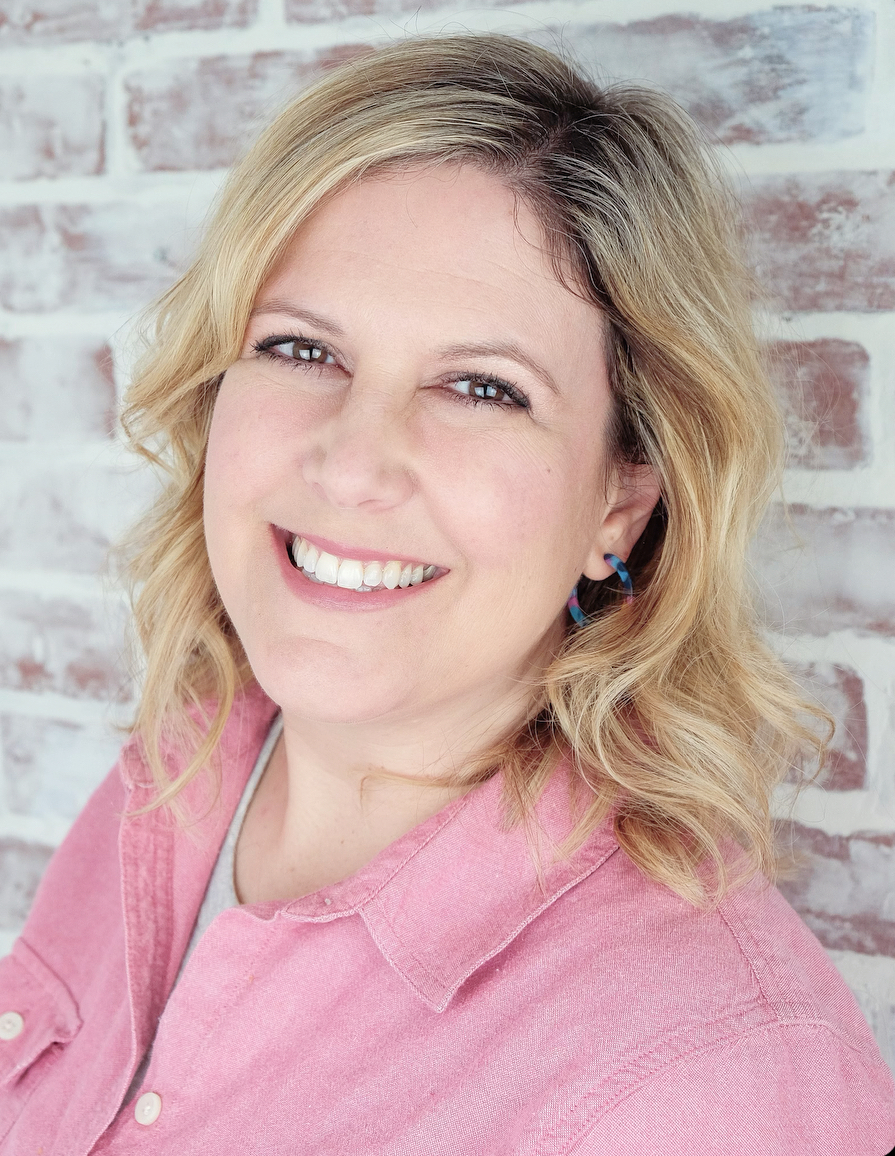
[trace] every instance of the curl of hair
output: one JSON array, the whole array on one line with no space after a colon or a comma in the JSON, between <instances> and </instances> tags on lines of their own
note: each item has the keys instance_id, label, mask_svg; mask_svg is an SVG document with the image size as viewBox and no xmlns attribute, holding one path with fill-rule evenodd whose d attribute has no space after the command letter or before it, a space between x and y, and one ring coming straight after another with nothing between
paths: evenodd
<instances>
[{"instance_id":1,"label":"curl of hair","mask_svg":"<svg viewBox=\"0 0 895 1156\"><path fill-rule=\"evenodd\" d=\"M827 717L804 699L762 639L748 577L747 548L780 475L783 428L753 329L751 310L759 292L744 268L738 207L696 126L671 98L641 86L592 84L552 52L503 35L468 35L408 39L339 66L284 109L232 172L193 264L148 312L147 345L128 394L122 425L133 447L164 471L165 492L124 546L138 640L145 656L145 679L135 724L158 784L155 804L176 807L179 791L212 759L236 693L253 680L251 670L215 587L205 548L202 517L203 462L217 384L240 353L254 297L303 220L348 182L389 170L438 163L473 163L500 177L541 216L558 275L605 313L608 369L615 403L608 448L615 459L651 464L664 495L629 561L637 595L627 606L612 583L580 582L579 597L592 622L570 634L533 694L531 718L465 770L469 783L502 769L508 822L524 821L562 752L569 754L585 803L564 851L577 846L611 810L620 846L646 874L699 906L717 902L726 890L760 871L773 880L779 865L770 806L774 789L792 768L824 748L813 721ZM165 744L189 733L193 757L176 779L166 771ZM743 854L733 875L724 848L731 839Z\"/></svg>"}]
</instances>

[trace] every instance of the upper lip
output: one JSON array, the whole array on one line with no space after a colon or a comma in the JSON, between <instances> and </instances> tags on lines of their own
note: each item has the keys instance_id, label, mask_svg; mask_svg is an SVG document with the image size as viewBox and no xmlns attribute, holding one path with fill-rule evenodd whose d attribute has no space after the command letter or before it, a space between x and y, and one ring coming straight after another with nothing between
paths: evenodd
<instances>
[{"instance_id":1,"label":"upper lip","mask_svg":"<svg viewBox=\"0 0 895 1156\"><path fill-rule=\"evenodd\" d=\"M352 559L363 562L379 561L384 563L392 560L413 565L437 565L429 561L405 555L399 552L366 549L333 541L317 535L309 534L303 531L299 532L286 531L289 543L298 538L302 538L311 543L318 548L342 559Z\"/></svg>"}]
</instances>

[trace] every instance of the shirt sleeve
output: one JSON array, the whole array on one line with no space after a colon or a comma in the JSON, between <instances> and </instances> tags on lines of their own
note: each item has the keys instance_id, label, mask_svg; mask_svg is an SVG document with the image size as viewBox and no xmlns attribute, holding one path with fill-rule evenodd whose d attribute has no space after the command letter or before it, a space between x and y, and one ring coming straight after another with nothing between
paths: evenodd
<instances>
[{"instance_id":1,"label":"shirt sleeve","mask_svg":"<svg viewBox=\"0 0 895 1156\"><path fill-rule=\"evenodd\" d=\"M563 1156L600 1156L636 1152L640 1156L888 1156L895 1145L895 1085L883 1062L858 1052L825 1023L776 1023L681 1058L634 1090L583 1131Z\"/></svg>"}]
</instances>

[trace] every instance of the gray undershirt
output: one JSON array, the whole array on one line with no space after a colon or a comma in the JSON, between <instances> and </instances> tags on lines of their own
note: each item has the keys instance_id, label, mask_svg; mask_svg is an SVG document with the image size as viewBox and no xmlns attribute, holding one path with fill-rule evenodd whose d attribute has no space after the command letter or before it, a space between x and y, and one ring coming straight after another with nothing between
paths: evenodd
<instances>
[{"instance_id":1,"label":"gray undershirt","mask_svg":"<svg viewBox=\"0 0 895 1156\"><path fill-rule=\"evenodd\" d=\"M240 901L236 893L234 871L236 846L245 814L283 728L282 715L278 714L272 723L229 826L208 883L205 895L173 986L179 981L187 961L199 940L217 915L229 908L239 905ZM151 1042L122 1101L122 1109L131 1101L141 1085L151 1058L152 1048Z\"/></svg>"}]
</instances>

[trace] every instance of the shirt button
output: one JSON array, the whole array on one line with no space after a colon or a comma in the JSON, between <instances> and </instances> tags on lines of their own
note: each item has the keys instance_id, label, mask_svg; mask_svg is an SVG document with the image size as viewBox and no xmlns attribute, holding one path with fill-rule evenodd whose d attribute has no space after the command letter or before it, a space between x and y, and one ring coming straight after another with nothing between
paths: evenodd
<instances>
[{"instance_id":1,"label":"shirt button","mask_svg":"<svg viewBox=\"0 0 895 1156\"><path fill-rule=\"evenodd\" d=\"M162 1104L161 1098L156 1092L146 1092L140 1096L136 1103L134 1113L136 1121L143 1125L149 1125L155 1122L160 1115Z\"/></svg>"},{"instance_id":2,"label":"shirt button","mask_svg":"<svg viewBox=\"0 0 895 1156\"><path fill-rule=\"evenodd\" d=\"M19 1036L23 1030L24 1026L24 1018L18 1013L11 1010L0 1015L0 1040L5 1041L13 1040Z\"/></svg>"}]
</instances>

